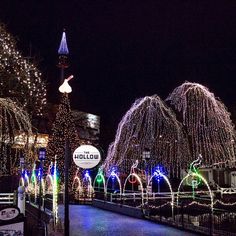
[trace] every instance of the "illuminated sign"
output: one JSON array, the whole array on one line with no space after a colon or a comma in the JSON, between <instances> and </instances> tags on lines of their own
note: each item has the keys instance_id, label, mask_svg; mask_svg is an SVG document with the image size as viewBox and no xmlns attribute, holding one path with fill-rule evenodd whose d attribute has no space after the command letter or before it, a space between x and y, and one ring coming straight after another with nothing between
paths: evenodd
<instances>
[{"instance_id":1,"label":"illuminated sign","mask_svg":"<svg viewBox=\"0 0 236 236\"><path fill-rule=\"evenodd\" d=\"M75 164L79 167L85 169L90 169L98 165L101 160L101 155L98 149L95 147L91 145L82 145L76 149L73 154L73 159Z\"/></svg>"}]
</instances>

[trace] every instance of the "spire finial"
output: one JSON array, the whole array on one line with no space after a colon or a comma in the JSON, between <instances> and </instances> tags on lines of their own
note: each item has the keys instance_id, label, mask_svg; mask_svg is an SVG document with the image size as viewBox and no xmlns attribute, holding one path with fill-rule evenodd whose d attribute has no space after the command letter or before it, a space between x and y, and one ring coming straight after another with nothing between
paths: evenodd
<instances>
[{"instance_id":1,"label":"spire finial","mask_svg":"<svg viewBox=\"0 0 236 236\"><path fill-rule=\"evenodd\" d=\"M66 37L65 29L64 27L61 40L60 45L58 50L58 54L61 55L67 55L69 54L69 50L68 49Z\"/></svg>"}]
</instances>

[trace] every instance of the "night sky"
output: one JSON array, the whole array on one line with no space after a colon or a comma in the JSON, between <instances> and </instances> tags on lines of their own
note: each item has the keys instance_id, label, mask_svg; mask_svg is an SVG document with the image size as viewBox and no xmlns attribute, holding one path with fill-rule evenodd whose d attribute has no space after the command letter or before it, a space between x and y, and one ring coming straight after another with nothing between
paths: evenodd
<instances>
[{"instance_id":1,"label":"night sky","mask_svg":"<svg viewBox=\"0 0 236 236\"><path fill-rule=\"evenodd\" d=\"M49 93L48 100L55 103L59 84L59 72L57 66L57 53L63 28L66 28L68 46L70 51L70 66L65 75L74 74L75 78L71 83L73 90L71 97L72 108L96 114L101 116L101 143L104 149L113 140L118 123L135 99L147 95L158 94L163 100L177 86L185 81L198 82L206 86L228 106L236 105L236 1L161 1L157 0L151 1L109 1L49 0L34 1L30 0L0 0L0 21L6 24L8 31L18 38L18 47L25 55L29 55L30 44L32 54L37 60L44 77L48 83Z\"/></svg>"}]
</instances>

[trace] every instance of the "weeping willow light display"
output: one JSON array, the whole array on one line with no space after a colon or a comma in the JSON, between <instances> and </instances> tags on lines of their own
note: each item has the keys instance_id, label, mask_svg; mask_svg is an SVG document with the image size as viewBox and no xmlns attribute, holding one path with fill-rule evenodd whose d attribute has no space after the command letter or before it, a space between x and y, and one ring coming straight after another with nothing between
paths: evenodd
<instances>
[{"instance_id":1,"label":"weeping willow light display","mask_svg":"<svg viewBox=\"0 0 236 236\"><path fill-rule=\"evenodd\" d=\"M0 148L1 152L0 157L0 175L14 174L18 166L18 158L11 155L11 146L13 145L15 136L20 131L25 132L30 135L32 132L30 119L27 113L17 103L12 100L8 98L0 98ZM30 157L26 155L25 162L30 162Z\"/></svg>"},{"instance_id":2,"label":"weeping willow light display","mask_svg":"<svg viewBox=\"0 0 236 236\"><path fill-rule=\"evenodd\" d=\"M122 172L128 172L135 160L139 160L141 164L145 162L150 166L155 166L159 163L167 167L169 174L178 175L178 169L183 166L187 165L189 156L188 151L182 130L182 126L176 119L175 115L156 94L136 100L135 102L129 110L124 116L119 124L114 142L110 145L105 163L106 170L110 169L110 167L114 165L119 166ZM145 160L143 153L145 150L149 150L151 155L149 160Z\"/></svg>"},{"instance_id":3,"label":"weeping willow light display","mask_svg":"<svg viewBox=\"0 0 236 236\"><path fill-rule=\"evenodd\" d=\"M18 171L17 168L19 156L19 152L23 153L17 149L13 150L12 147L14 141L14 137L22 133L29 135L31 131L31 127L29 118L26 112L31 116L40 116L46 103L46 87L45 82L41 79L41 74L35 66L22 56L22 55L17 49L15 40L6 30L5 26L0 23L0 99L1 97L0 106L0 153L1 151L0 160L0 176L3 175L14 174ZM33 163L29 159L32 154L29 149L28 142L26 142L27 148L26 146L23 152L25 157L25 163Z\"/></svg>"},{"instance_id":4,"label":"weeping willow light display","mask_svg":"<svg viewBox=\"0 0 236 236\"><path fill-rule=\"evenodd\" d=\"M41 79L41 74L37 68L33 64L28 62L16 48L16 43L14 39L6 30L3 24L0 23L0 77L1 81L0 86L0 97L10 97L17 100L30 114L35 115L42 115L43 108L46 103L46 87L45 82Z\"/></svg>"},{"instance_id":5,"label":"weeping willow light display","mask_svg":"<svg viewBox=\"0 0 236 236\"><path fill-rule=\"evenodd\" d=\"M221 161L229 161L235 159L235 133L233 124L230 118L230 115L223 103L218 99L205 87L196 83L185 82L185 83L178 87L170 94L166 100L172 105L174 109L180 116L189 145L192 161L200 154L203 156L202 165L211 165L214 163Z\"/></svg>"}]
</instances>

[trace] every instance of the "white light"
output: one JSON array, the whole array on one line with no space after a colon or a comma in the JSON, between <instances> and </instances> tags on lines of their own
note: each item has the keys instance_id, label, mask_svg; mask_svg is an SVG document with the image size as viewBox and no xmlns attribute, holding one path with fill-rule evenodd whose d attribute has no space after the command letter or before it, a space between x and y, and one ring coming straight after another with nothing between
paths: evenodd
<instances>
[{"instance_id":1,"label":"white light","mask_svg":"<svg viewBox=\"0 0 236 236\"><path fill-rule=\"evenodd\" d=\"M72 91L72 89L68 82L69 80L73 78L73 75L69 76L68 78L64 80L63 84L59 87L59 91L62 93L71 93Z\"/></svg>"}]
</instances>

